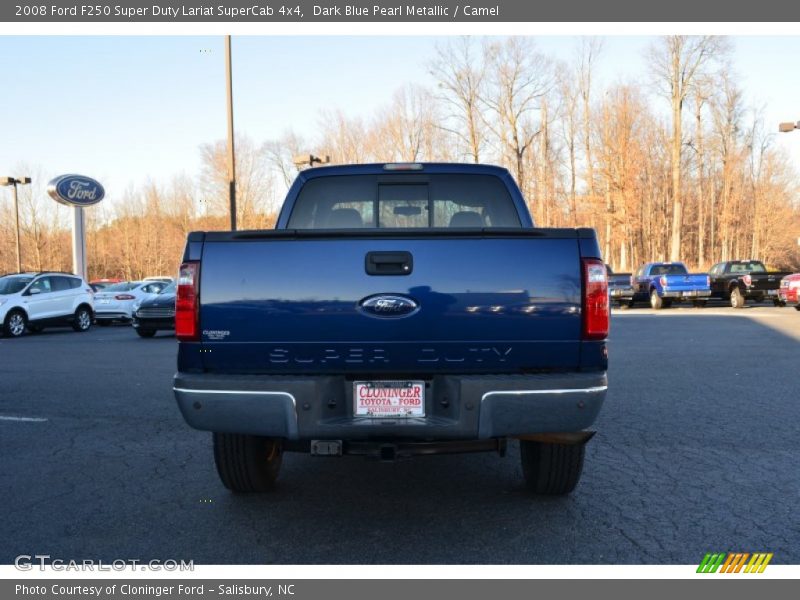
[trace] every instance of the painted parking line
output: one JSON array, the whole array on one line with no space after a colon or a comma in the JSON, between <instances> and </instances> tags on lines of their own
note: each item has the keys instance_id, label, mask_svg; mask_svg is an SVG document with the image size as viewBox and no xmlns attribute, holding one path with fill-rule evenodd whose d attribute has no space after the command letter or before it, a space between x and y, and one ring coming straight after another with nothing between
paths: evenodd
<instances>
[{"instance_id":1,"label":"painted parking line","mask_svg":"<svg viewBox=\"0 0 800 600\"><path fill-rule=\"evenodd\" d=\"M756 312L756 313L737 311L724 312L709 310L692 310L688 309L684 310L673 310L663 312L659 311L633 312L612 310L612 315L616 317L629 317L656 316L662 317L677 316L718 316L754 318L780 318L785 316L781 314Z\"/></svg>"},{"instance_id":2,"label":"painted parking line","mask_svg":"<svg viewBox=\"0 0 800 600\"><path fill-rule=\"evenodd\" d=\"M0 415L0 421L28 422L46 422L49 420L45 418L27 417L5 416Z\"/></svg>"}]
</instances>

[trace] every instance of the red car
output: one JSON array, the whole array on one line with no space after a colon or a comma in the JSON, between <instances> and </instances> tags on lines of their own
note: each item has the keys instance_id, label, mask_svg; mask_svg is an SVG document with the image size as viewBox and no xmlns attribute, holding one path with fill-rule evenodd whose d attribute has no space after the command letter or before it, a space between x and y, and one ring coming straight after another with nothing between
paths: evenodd
<instances>
[{"instance_id":1,"label":"red car","mask_svg":"<svg viewBox=\"0 0 800 600\"><path fill-rule=\"evenodd\" d=\"M796 310L800 311L800 273L795 273L782 278L778 293L781 302L789 305L793 305Z\"/></svg>"}]
</instances>

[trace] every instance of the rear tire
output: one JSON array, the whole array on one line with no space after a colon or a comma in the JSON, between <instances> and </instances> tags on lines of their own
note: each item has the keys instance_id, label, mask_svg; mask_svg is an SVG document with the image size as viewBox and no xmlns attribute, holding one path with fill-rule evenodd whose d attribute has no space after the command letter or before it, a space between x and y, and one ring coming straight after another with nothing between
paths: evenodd
<instances>
[{"instance_id":1,"label":"rear tire","mask_svg":"<svg viewBox=\"0 0 800 600\"><path fill-rule=\"evenodd\" d=\"M527 487L536 494L549 495L566 495L573 491L580 479L584 462L585 444L572 445L520 440L520 454L523 473Z\"/></svg>"},{"instance_id":2,"label":"rear tire","mask_svg":"<svg viewBox=\"0 0 800 600\"><path fill-rule=\"evenodd\" d=\"M800 311L800 304L798 304L794 306L795 310Z\"/></svg>"},{"instance_id":3,"label":"rear tire","mask_svg":"<svg viewBox=\"0 0 800 600\"><path fill-rule=\"evenodd\" d=\"M251 435L220 433L214 432L213 437L214 458L218 474L224 486L232 491L241 493L266 492L274 489L282 461L282 442L278 439Z\"/></svg>"},{"instance_id":4,"label":"rear tire","mask_svg":"<svg viewBox=\"0 0 800 600\"><path fill-rule=\"evenodd\" d=\"M145 329L137 328L136 331L139 336L143 338L151 338L155 336L156 332L156 330L150 329Z\"/></svg>"},{"instance_id":5,"label":"rear tire","mask_svg":"<svg viewBox=\"0 0 800 600\"><path fill-rule=\"evenodd\" d=\"M652 310L661 310L664 306L664 302L662 298L658 294L656 290L652 290L650 296L650 302Z\"/></svg>"},{"instance_id":6,"label":"rear tire","mask_svg":"<svg viewBox=\"0 0 800 600\"><path fill-rule=\"evenodd\" d=\"M80 332L86 332L91 328L92 322L92 315L90 310L85 307L79 307L76 311L73 320L72 326L75 331Z\"/></svg>"},{"instance_id":7,"label":"rear tire","mask_svg":"<svg viewBox=\"0 0 800 600\"><path fill-rule=\"evenodd\" d=\"M741 291L738 287L734 287L731 291L731 295L730 302L732 307L736 309L740 309L745 307L746 301L745 297Z\"/></svg>"},{"instance_id":8,"label":"rear tire","mask_svg":"<svg viewBox=\"0 0 800 600\"><path fill-rule=\"evenodd\" d=\"M21 337L25 333L27 326L27 319L24 312L15 309L10 311L6 316L3 327L3 332L6 337Z\"/></svg>"}]
</instances>

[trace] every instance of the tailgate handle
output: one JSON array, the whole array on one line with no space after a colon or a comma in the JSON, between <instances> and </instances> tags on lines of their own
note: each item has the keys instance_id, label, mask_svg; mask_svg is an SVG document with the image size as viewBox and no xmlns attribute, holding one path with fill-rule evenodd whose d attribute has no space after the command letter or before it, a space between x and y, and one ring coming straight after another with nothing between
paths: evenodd
<instances>
[{"instance_id":1,"label":"tailgate handle","mask_svg":"<svg viewBox=\"0 0 800 600\"><path fill-rule=\"evenodd\" d=\"M410 252L402 251L374 251L366 253L365 262L365 270L368 275L409 275L413 269L413 258Z\"/></svg>"}]
</instances>

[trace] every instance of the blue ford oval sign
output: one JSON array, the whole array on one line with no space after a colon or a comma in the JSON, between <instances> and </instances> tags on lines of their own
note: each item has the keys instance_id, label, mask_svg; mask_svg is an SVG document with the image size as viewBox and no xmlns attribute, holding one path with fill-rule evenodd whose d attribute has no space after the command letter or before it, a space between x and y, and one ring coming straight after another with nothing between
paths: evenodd
<instances>
[{"instance_id":1,"label":"blue ford oval sign","mask_svg":"<svg viewBox=\"0 0 800 600\"><path fill-rule=\"evenodd\" d=\"M93 205L101 201L104 197L105 192L103 186L97 181L89 177L73 174L68 174L57 177L50 181L47 188L48 193L53 199L62 204L77 207L84 207Z\"/></svg>"},{"instance_id":2,"label":"blue ford oval sign","mask_svg":"<svg viewBox=\"0 0 800 600\"><path fill-rule=\"evenodd\" d=\"M388 318L393 318L407 316L416 312L419 308L418 303L412 299L404 296L389 294L380 294L363 299L359 304L359 308L364 312L372 316Z\"/></svg>"}]
</instances>

